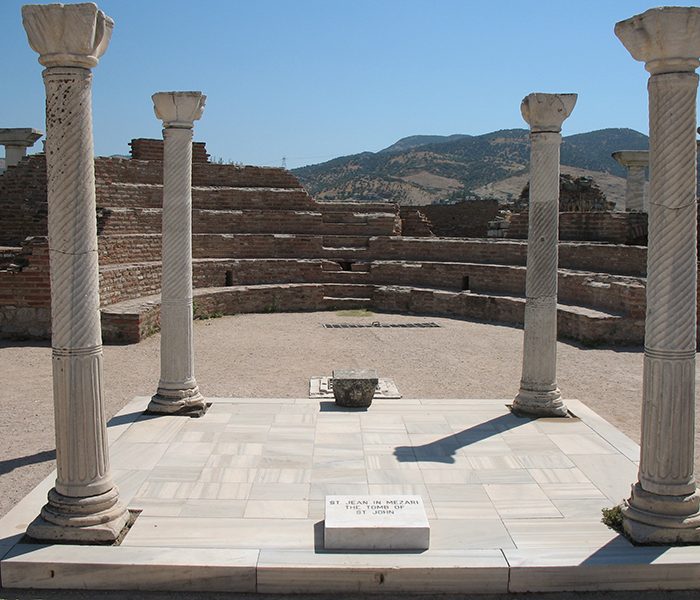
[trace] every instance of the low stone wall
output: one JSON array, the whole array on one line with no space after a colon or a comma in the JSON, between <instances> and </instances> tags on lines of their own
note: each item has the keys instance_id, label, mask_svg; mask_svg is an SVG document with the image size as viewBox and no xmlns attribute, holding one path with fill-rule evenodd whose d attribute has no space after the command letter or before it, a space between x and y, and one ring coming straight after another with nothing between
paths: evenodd
<instances>
[{"instance_id":1,"label":"low stone wall","mask_svg":"<svg viewBox=\"0 0 700 600\"><path fill-rule=\"evenodd\" d=\"M200 259L193 262L193 284L194 288L227 287L244 285L305 283L337 285L345 293L354 293L353 285L420 287L448 291L469 291L482 294L501 294L525 297L525 267L466 263L386 261L350 263L325 259L277 259ZM620 314L643 319L645 311L645 287L643 279L561 270L559 274L559 300L563 303L607 310ZM100 293L103 307L160 292L161 265L157 262L130 265L115 265L102 268L100 278Z\"/></svg>"},{"instance_id":2,"label":"low stone wall","mask_svg":"<svg viewBox=\"0 0 700 600\"><path fill-rule=\"evenodd\" d=\"M497 296L480 296L464 292L455 292L402 286L377 286L370 290L367 286L360 286L363 294L370 294L370 298L354 297L333 297L339 290L328 284L291 283L279 285L238 286L224 289L197 289L194 294L195 316L202 318L254 312L301 311L327 310L342 307L365 307L381 311L475 319L521 326L524 316L525 299ZM643 321L633 321L628 319L591 317L583 313L564 309L558 311L558 329L561 336L576 339L585 343L639 344L643 338ZM102 320L104 341L115 343L134 343L158 329L159 307L157 300L146 300L139 309L133 307L121 312L111 308L103 309Z\"/></svg>"},{"instance_id":3,"label":"low stone wall","mask_svg":"<svg viewBox=\"0 0 700 600\"><path fill-rule=\"evenodd\" d=\"M615 244L646 245L647 235L647 213L615 212L559 212L559 239L575 241L597 241ZM528 211L511 215L510 225L507 231L507 237L515 239L526 239L528 234Z\"/></svg>"}]
</instances>

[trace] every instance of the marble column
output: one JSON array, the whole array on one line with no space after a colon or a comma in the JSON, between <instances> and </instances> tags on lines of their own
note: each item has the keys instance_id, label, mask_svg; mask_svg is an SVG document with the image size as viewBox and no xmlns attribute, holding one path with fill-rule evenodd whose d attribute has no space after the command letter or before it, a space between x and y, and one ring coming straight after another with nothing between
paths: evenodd
<instances>
[{"instance_id":1,"label":"marble column","mask_svg":"<svg viewBox=\"0 0 700 600\"><path fill-rule=\"evenodd\" d=\"M39 516L29 525L28 534L36 539L80 542L107 542L115 540L128 521L128 512L121 503L110 472L103 398L101 330L100 326L98 260L91 102L92 69L107 48L114 22L91 4L24 5L22 15L30 46L40 55L46 92L46 131L48 226L51 290L53 390L56 438L57 479Z\"/></svg>"},{"instance_id":2,"label":"marble column","mask_svg":"<svg viewBox=\"0 0 700 600\"><path fill-rule=\"evenodd\" d=\"M194 374L192 281L192 152L193 122L201 117L207 97L200 92L161 92L153 95L154 108L157 117L163 121L164 129L162 248L161 354L161 372L157 392L152 398L148 408L149 412L198 416L206 410L206 403L199 390Z\"/></svg>"},{"instance_id":3,"label":"marble column","mask_svg":"<svg viewBox=\"0 0 700 600\"><path fill-rule=\"evenodd\" d=\"M577 100L577 94L550 94L534 93L527 96L521 104L521 112L531 131L529 223L526 280L526 300L524 326L523 366L520 389L512 404L515 411L537 416L565 416L567 412L556 379L557 307L559 184L560 165L561 125L570 114Z\"/></svg>"},{"instance_id":4,"label":"marble column","mask_svg":"<svg viewBox=\"0 0 700 600\"><path fill-rule=\"evenodd\" d=\"M5 145L5 168L8 168L19 163L26 154L27 148L33 146L38 139L42 137L43 133L31 128L0 128L0 144Z\"/></svg>"},{"instance_id":5,"label":"marble column","mask_svg":"<svg viewBox=\"0 0 700 600\"><path fill-rule=\"evenodd\" d=\"M614 31L635 60L644 61L649 72L650 172L649 233L647 267L647 301L642 410L641 455L638 479L623 509L624 528L633 539L641 543L700 542L700 500L694 475L696 312L696 102L698 79L695 70L700 64L700 8L665 7L652 9L617 24Z\"/></svg>"},{"instance_id":6,"label":"marble column","mask_svg":"<svg viewBox=\"0 0 700 600\"><path fill-rule=\"evenodd\" d=\"M646 212L645 201L646 172L649 162L649 152L642 150L629 150L627 151L620 151L612 153L612 156L616 161L627 169L626 189L625 198L625 206L619 208L628 212Z\"/></svg>"}]
</instances>

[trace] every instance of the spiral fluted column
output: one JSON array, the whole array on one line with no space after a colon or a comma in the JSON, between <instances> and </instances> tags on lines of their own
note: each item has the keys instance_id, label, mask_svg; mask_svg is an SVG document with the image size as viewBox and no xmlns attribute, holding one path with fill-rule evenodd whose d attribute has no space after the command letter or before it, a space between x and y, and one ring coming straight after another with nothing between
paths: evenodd
<instances>
[{"instance_id":1,"label":"spiral fluted column","mask_svg":"<svg viewBox=\"0 0 700 600\"><path fill-rule=\"evenodd\" d=\"M622 210L630 212L646 212L645 201L646 172L649 162L649 155L648 151L638 150L633 151L621 151L615 152L611 155L616 161L627 169L625 201L624 207L618 207Z\"/></svg>"},{"instance_id":2,"label":"spiral fluted column","mask_svg":"<svg viewBox=\"0 0 700 600\"><path fill-rule=\"evenodd\" d=\"M105 542L114 540L127 523L128 513L121 503L110 473L103 396L97 233L91 103L92 69L109 44L113 22L92 4L24 6L21 12L31 47L40 54L39 62L46 67L43 74L46 91L46 132L48 225L51 289L53 388L57 458L57 480L39 517L28 527L28 534L36 539L87 542Z\"/></svg>"},{"instance_id":3,"label":"spiral fluted column","mask_svg":"<svg viewBox=\"0 0 700 600\"><path fill-rule=\"evenodd\" d=\"M649 72L650 172L649 233L647 267L647 304L643 385L641 453L638 481L623 509L624 528L632 538L641 543L700 542L700 502L694 474L696 307L697 252L696 247L696 102L698 79L695 70L700 63L700 8L667 7L650 10L616 25L615 32L634 58L645 62Z\"/></svg>"},{"instance_id":4,"label":"spiral fluted column","mask_svg":"<svg viewBox=\"0 0 700 600\"><path fill-rule=\"evenodd\" d=\"M524 327L523 365L520 389L512 404L517 411L537 416L565 416L567 412L556 379L557 301L558 228L561 125L571 112L577 99L575 94L537 94L529 94L521 103L521 112L531 128L530 139L531 143L529 225L526 280L526 299Z\"/></svg>"},{"instance_id":5,"label":"spiral fluted column","mask_svg":"<svg viewBox=\"0 0 700 600\"><path fill-rule=\"evenodd\" d=\"M201 415L206 409L206 403L198 388L194 375L192 277L192 152L193 122L201 117L206 98L201 92L161 92L153 95L155 114L164 124L164 154L162 242L161 361L161 372L157 392L152 398L148 408L149 412L170 414Z\"/></svg>"}]
</instances>

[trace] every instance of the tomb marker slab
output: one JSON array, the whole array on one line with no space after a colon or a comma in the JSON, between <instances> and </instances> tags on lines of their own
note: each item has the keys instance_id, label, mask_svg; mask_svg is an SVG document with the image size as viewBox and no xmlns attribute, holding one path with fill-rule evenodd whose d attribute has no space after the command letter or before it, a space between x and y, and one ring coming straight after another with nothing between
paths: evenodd
<instances>
[{"instance_id":1,"label":"tomb marker slab","mask_svg":"<svg viewBox=\"0 0 700 600\"><path fill-rule=\"evenodd\" d=\"M429 548L430 528L421 496L417 495L326 495L324 545L326 550L425 550Z\"/></svg>"}]
</instances>

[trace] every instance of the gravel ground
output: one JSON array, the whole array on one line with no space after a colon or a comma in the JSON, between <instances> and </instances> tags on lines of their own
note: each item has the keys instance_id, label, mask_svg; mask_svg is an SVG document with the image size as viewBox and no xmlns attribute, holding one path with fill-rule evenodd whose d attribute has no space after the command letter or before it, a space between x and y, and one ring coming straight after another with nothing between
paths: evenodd
<instances>
[{"instance_id":1,"label":"gravel ground","mask_svg":"<svg viewBox=\"0 0 700 600\"><path fill-rule=\"evenodd\" d=\"M522 329L462 320L383 314L360 317L329 312L239 315L195 322L195 365L198 384L206 397L307 397L309 377L330 374L335 367L376 367L381 377L392 377L405 398L513 398L518 389L521 370ZM0 516L4 514L55 467L50 347L48 343L0 341L0 384L2 403L0 414ZM558 345L558 382L565 397L578 398L637 442L639 438L643 354L641 348L589 348L561 341ZM138 344L127 346L107 346L104 350L104 377L106 411L108 419L135 396L154 393L159 375L159 334ZM372 323L437 322L441 327L418 329L389 328L325 329L320 324L341 322ZM0 598L59 598L46 593L18 593Z\"/></svg>"}]
</instances>

